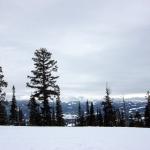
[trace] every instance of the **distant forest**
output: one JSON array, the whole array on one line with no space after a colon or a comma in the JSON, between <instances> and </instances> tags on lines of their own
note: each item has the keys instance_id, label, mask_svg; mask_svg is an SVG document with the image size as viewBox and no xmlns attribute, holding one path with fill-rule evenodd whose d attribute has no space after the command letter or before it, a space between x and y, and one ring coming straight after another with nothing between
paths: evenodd
<instances>
[{"instance_id":1,"label":"distant forest","mask_svg":"<svg viewBox=\"0 0 150 150\"><path fill-rule=\"evenodd\" d=\"M34 70L31 70L31 75L27 76L27 80L26 87L33 89L33 93L31 95L28 104L29 114L29 118L27 121L24 117L24 114L21 108L17 104L15 93L15 86L12 87L12 99L11 103L10 108L6 108L6 94L4 90L8 85L4 78L4 73L3 75L2 67L0 67L0 125L28 126L67 126L66 120L64 118L63 114L63 110L60 97L60 89L57 83L58 78L57 73L58 68L56 60L52 59L52 54L46 48L41 48L36 50L32 59L34 64ZM78 107L78 112L77 116L73 121L73 126L98 126L115 127L119 126L120 127L150 127L150 91L147 92L147 103L145 108L144 117L137 110L135 114L129 114L128 110L127 110L125 102L123 98L123 109L119 109L112 105L112 99L110 95L110 88L106 85L106 92L104 100L101 104L104 107L97 106L95 109L93 103L87 100L84 110L79 100Z\"/></svg>"}]
</instances>

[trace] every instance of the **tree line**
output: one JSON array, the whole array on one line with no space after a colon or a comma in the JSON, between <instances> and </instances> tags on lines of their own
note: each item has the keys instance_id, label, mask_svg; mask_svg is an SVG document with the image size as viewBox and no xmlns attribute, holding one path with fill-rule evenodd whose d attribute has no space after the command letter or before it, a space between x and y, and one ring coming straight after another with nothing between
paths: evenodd
<instances>
[{"instance_id":1,"label":"tree line","mask_svg":"<svg viewBox=\"0 0 150 150\"><path fill-rule=\"evenodd\" d=\"M94 108L94 106L93 102L89 102L88 99L85 106L85 108L81 107L81 105L79 101L78 108L78 114L77 118L75 122L75 126L95 126L118 127L150 127L150 93L148 90L147 95L147 102L144 113L144 117L142 117L142 114L137 110L135 113L131 114L127 108L126 104L123 97L123 108L118 108L114 106L112 100L110 96L110 90L107 86L106 89L106 94L103 102Z\"/></svg>"},{"instance_id":2,"label":"tree line","mask_svg":"<svg viewBox=\"0 0 150 150\"><path fill-rule=\"evenodd\" d=\"M27 76L28 80L27 87L32 89L32 94L30 95L30 99L28 103L29 115L29 120L24 119L25 115L20 107L18 107L15 94L15 86L13 86L12 91L12 99L10 107L6 107L6 94L3 89L9 85L4 79L2 68L0 66L0 125L16 125L23 126L27 125L32 126L64 126L66 125L65 121L63 117L63 113L60 96L60 89L56 79L60 78L56 74L58 70L57 61L52 59L52 54L46 48L41 48L36 50L32 59L34 63L34 70L31 70L31 75ZM75 120L75 126L107 126L105 127L113 126L128 127L126 126L135 127L150 127L150 93L147 91L147 104L145 108L144 118L143 120L142 115L138 111L134 114L129 114L124 100L123 101L123 105L124 103L123 109L119 109L114 107L112 100L110 96L110 90L106 85L106 94L103 102L99 106L95 108L93 102L87 101L85 111L82 107L80 101L78 105L78 110L77 117Z\"/></svg>"}]
</instances>

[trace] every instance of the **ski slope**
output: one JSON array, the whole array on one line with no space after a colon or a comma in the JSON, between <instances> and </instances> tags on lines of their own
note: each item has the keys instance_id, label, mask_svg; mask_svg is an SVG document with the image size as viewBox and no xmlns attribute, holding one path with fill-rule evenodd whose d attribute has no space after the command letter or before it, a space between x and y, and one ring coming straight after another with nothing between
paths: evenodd
<instances>
[{"instance_id":1,"label":"ski slope","mask_svg":"<svg viewBox=\"0 0 150 150\"><path fill-rule=\"evenodd\" d=\"M77 127L79 128L73 127L29 127L11 127L13 126L6 127L2 127L1 125L0 130L0 150L146 150L150 149L149 143L150 133L150 129L134 128L116 128L90 127Z\"/></svg>"}]
</instances>

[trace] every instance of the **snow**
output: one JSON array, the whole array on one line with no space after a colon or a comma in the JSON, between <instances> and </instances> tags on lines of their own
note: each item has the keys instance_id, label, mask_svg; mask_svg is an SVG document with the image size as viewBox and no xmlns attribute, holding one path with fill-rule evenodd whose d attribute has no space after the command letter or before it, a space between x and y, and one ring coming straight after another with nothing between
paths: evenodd
<instances>
[{"instance_id":1,"label":"snow","mask_svg":"<svg viewBox=\"0 0 150 150\"><path fill-rule=\"evenodd\" d=\"M91 127L15 127L11 126L7 127L2 127L1 125L0 130L0 150L141 150L145 150L149 149L149 145L150 129L142 128L117 128Z\"/></svg>"}]
</instances>

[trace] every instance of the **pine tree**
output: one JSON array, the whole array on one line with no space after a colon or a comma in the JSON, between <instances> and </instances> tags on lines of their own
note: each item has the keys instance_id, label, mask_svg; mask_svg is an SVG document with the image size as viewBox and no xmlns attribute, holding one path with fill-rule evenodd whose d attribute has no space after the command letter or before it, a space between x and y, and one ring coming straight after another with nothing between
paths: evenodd
<instances>
[{"instance_id":1,"label":"pine tree","mask_svg":"<svg viewBox=\"0 0 150 150\"><path fill-rule=\"evenodd\" d=\"M89 115L90 111L89 110L89 103L87 99L86 106L86 115Z\"/></svg>"},{"instance_id":2,"label":"pine tree","mask_svg":"<svg viewBox=\"0 0 150 150\"><path fill-rule=\"evenodd\" d=\"M41 121L42 123L39 109L39 106L34 97L35 96L31 96L28 106L29 106L29 111L30 109L29 114L29 125L33 126L37 126L41 125Z\"/></svg>"},{"instance_id":3,"label":"pine tree","mask_svg":"<svg viewBox=\"0 0 150 150\"><path fill-rule=\"evenodd\" d=\"M84 111L82 110L80 100L78 106L78 111L77 124L75 125L80 126L84 126Z\"/></svg>"},{"instance_id":4,"label":"pine tree","mask_svg":"<svg viewBox=\"0 0 150 150\"><path fill-rule=\"evenodd\" d=\"M77 122L77 126L81 126L81 105L79 100L78 109L78 113Z\"/></svg>"},{"instance_id":5,"label":"pine tree","mask_svg":"<svg viewBox=\"0 0 150 150\"><path fill-rule=\"evenodd\" d=\"M42 124L47 126L50 125L51 125L51 112L50 108L49 101L53 95L57 95L56 88L56 80L58 77L59 76L55 76L54 73L57 72L57 61L53 60L52 58L52 54L45 49L46 48L43 48L36 50L34 54L36 55L34 56L36 57L32 58L34 62L35 70L33 70L31 71L33 75L34 76L29 76L27 77L31 80L27 84L28 87L35 89L33 96L39 100L40 100L43 102L42 113L42 120L43 120Z\"/></svg>"},{"instance_id":6,"label":"pine tree","mask_svg":"<svg viewBox=\"0 0 150 150\"><path fill-rule=\"evenodd\" d=\"M145 108L145 127L150 127L150 92L148 90L147 95L147 104Z\"/></svg>"},{"instance_id":7,"label":"pine tree","mask_svg":"<svg viewBox=\"0 0 150 150\"><path fill-rule=\"evenodd\" d=\"M91 102L90 109L89 123L90 126L95 126L96 125L95 114L93 103L94 102Z\"/></svg>"},{"instance_id":8,"label":"pine tree","mask_svg":"<svg viewBox=\"0 0 150 150\"><path fill-rule=\"evenodd\" d=\"M56 122L57 126L64 126L64 122L62 109L60 97L60 91L59 87L57 87L58 93L57 91L58 94L56 100Z\"/></svg>"},{"instance_id":9,"label":"pine tree","mask_svg":"<svg viewBox=\"0 0 150 150\"><path fill-rule=\"evenodd\" d=\"M113 109L112 102L110 96L110 90L106 85L106 91L105 102L101 103L104 105L103 112L104 110L104 126L114 126L116 124L115 119L116 115L115 117L115 113Z\"/></svg>"},{"instance_id":10,"label":"pine tree","mask_svg":"<svg viewBox=\"0 0 150 150\"><path fill-rule=\"evenodd\" d=\"M86 114L85 118L86 126L89 126L89 116L90 116L89 103L87 99L86 106Z\"/></svg>"},{"instance_id":11,"label":"pine tree","mask_svg":"<svg viewBox=\"0 0 150 150\"><path fill-rule=\"evenodd\" d=\"M4 79L3 70L2 72L2 67L0 67L0 125L5 125L9 122L6 121L8 121L7 114L5 106L5 97L6 95L4 91L3 93L3 88L6 88L8 84L7 83Z\"/></svg>"},{"instance_id":12,"label":"pine tree","mask_svg":"<svg viewBox=\"0 0 150 150\"><path fill-rule=\"evenodd\" d=\"M10 124L13 125L17 125L18 123L18 112L16 99L15 94L15 88L14 85L12 89L13 93L11 105L10 114Z\"/></svg>"}]
</instances>

